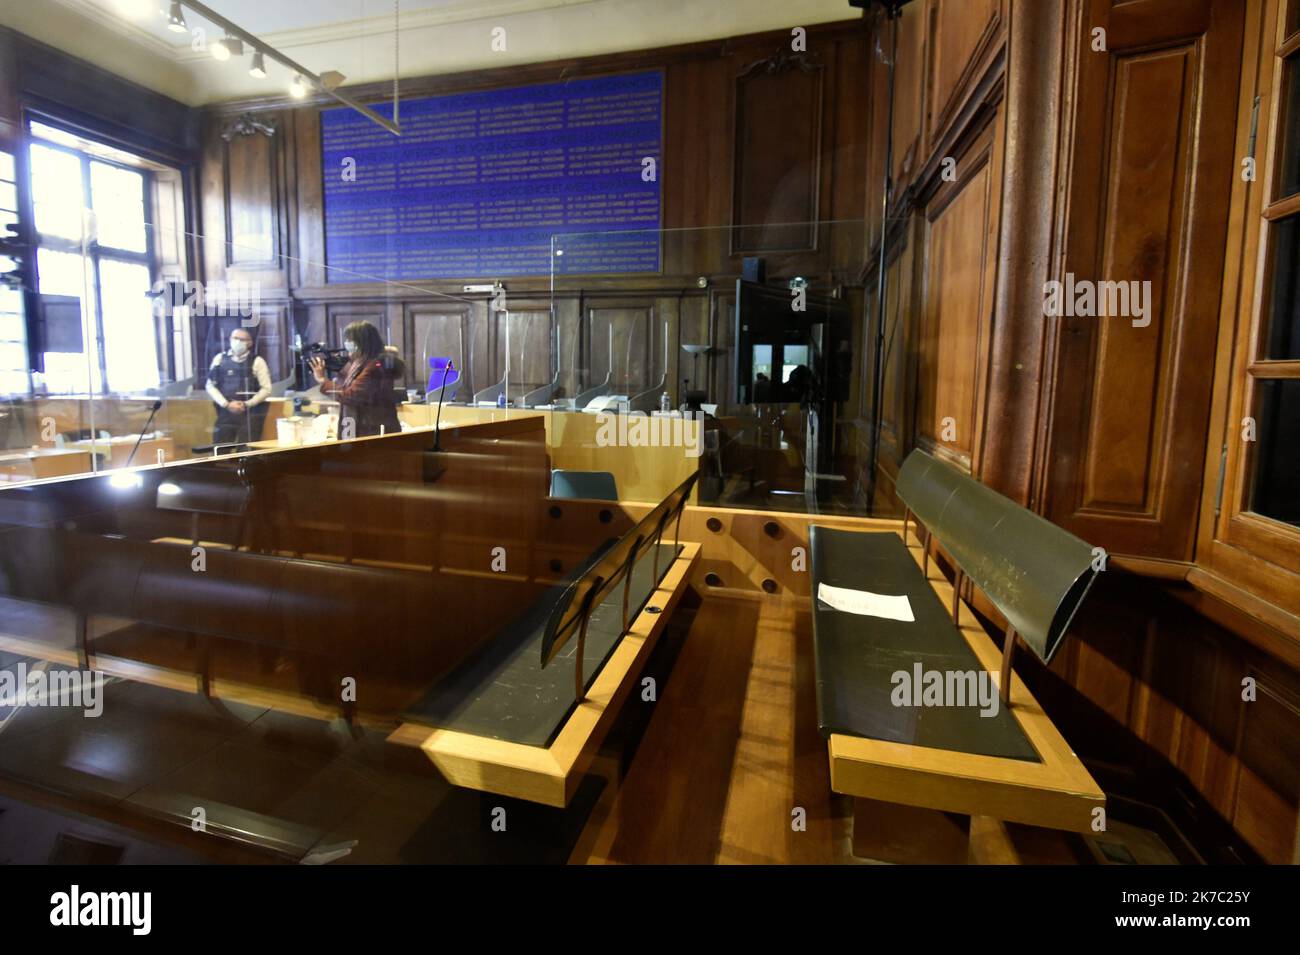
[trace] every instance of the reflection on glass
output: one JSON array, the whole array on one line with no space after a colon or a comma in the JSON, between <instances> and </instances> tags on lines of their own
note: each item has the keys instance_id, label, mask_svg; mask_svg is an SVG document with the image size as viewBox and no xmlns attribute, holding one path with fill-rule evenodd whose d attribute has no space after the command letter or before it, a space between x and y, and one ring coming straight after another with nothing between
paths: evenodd
<instances>
[{"instance_id":1,"label":"reflection on glass","mask_svg":"<svg viewBox=\"0 0 1300 955\"><path fill-rule=\"evenodd\" d=\"M103 246L139 253L146 252L143 176L139 173L93 160L90 164L92 203L96 216L98 243Z\"/></svg>"},{"instance_id":2,"label":"reflection on glass","mask_svg":"<svg viewBox=\"0 0 1300 955\"><path fill-rule=\"evenodd\" d=\"M1300 453L1297 437L1300 433L1300 379L1257 381L1255 417L1258 423L1258 443L1255 455L1250 510L1278 521L1300 526Z\"/></svg>"},{"instance_id":3,"label":"reflection on glass","mask_svg":"<svg viewBox=\"0 0 1300 955\"><path fill-rule=\"evenodd\" d=\"M80 160L76 155L34 143L30 147L31 172L30 176L36 228L43 236L52 236L78 242L82 240L82 220L83 198Z\"/></svg>"},{"instance_id":4,"label":"reflection on glass","mask_svg":"<svg viewBox=\"0 0 1300 955\"><path fill-rule=\"evenodd\" d=\"M27 393L29 380L27 370L26 334L22 298L22 294L17 290L0 287L0 396Z\"/></svg>"},{"instance_id":5,"label":"reflection on glass","mask_svg":"<svg viewBox=\"0 0 1300 955\"><path fill-rule=\"evenodd\" d=\"M99 363L90 360L84 342L82 298L87 292L93 293L93 286L86 281L85 260L78 254L40 248L37 254L40 293L47 315L46 350L43 355L44 369L35 382L51 393L83 393L94 387L90 376Z\"/></svg>"},{"instance_id":6,"label":"reflection on glass","mask_svg":"<svg viewBox=\"0 0 1300 955\"><path fill-rule=\"evenodd\" d=\"M108 388L117 391L139 391L159 385L158 357L154 344L154 330L151 303L149 270L145 265L105 259L100 262L99 270Z\"/></svg>"},{"instance_id":7,"label":"reflection on glass","mask_svg":"<svg viewBox=\"0 0 1300 955\"><path fill-rule=\"evenodd\" d=\"M1270 225L1271 286L1267 298L1265 358L1276 360L1300 359L1300 277L1297 273L1297 263L1300 250L1297 244L1300 233L1300 217L1293 217Z\"/></svg>"},{"instance_id":8,"label":"reflection on glass","mask_svg":"<svg viewBox=\"0 0 1300 955\"><path fill-rule=\"evenodd\" d=\"M1296 54L1284 62L1282 103L1279 120L1281 134L1279 155L1280 173L1278 192L1275 198L1280 199L1300 192L1300 54Z\"/></svg>"}]
</instances>

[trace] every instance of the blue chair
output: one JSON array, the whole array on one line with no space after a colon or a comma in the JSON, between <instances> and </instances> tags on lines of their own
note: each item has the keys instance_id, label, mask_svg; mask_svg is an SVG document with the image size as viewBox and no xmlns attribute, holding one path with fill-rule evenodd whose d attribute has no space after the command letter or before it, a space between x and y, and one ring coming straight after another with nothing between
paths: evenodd
<instances>
[{"instance_id":1,"label":"blue chair","mask_svg":"<svg viewBox=\"0 0 1300 955\"><path fill-rule=\"evenodd\" d=\"M618 496L615 479L612 473L599 471L551 470L551 497L561 498L618 501Z\"/></svg>"},{"instance_id":2,"label":"blue chair","mask_svg":"<svg viewBox=\"0 0 1300 955\"><path fill-rule=\"evenodd\" d=\"M430 357L428 361L431 371L426 392L426 400L434 401L438 400L437 392L445 386L448 390L447 395L448 399L454 398L457 389L453 387L460 381L460 372L454 365L450 357Z\"/></svg>"}]
</instances>

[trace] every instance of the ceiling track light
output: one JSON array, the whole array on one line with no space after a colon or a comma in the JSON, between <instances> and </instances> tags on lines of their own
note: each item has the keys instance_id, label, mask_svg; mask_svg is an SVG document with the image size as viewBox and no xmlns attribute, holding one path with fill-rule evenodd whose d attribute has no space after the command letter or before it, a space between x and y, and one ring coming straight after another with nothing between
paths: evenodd
<instances>
[{"instance_id":1,"label":"ceiling track light","mask_svg":"<svg viewBox=\"0 0 1300 955\"><path fill-rule=\"evenodd\" d=\"M188 32L188 27L179 0L172 0L168 20L168 29L173 32L180 33Z\"/></svg>"},{"instance_id":2,"label":"ceiling track light","mask_svg":"<svg viewBox=\"0 0 1300 955\"><path fill-rule=\"evenodd\" d=\"M245 42L256 52L249 73L259 79L265 76L264 58L269 57L296 75L290 91L294 98L305 98L309 90L320 91L361 114L396 135L401 135L401 127L397 121L380 115L368 107L354 100L339 89L346 77L335 71L329 71L319 76L215 11L199 0L172 0L168 28L178 32L187 32L182 7L187 8L225 31L226 36L213 47L213 54L219 59L229 59L231 55L242 55Z\"/></svg>"},{"instance_id":3,"label":"ceiling track light","mask_svg":"<svg viewBox=\"0 0 1300 955\"><path fill-rule=\"evenodd\" d=\"M219 61L225 62L232 57L243 56L243 41L237 37L227 35L213 45L212 52L214 57Z\"/></svg>"}]
</instances>

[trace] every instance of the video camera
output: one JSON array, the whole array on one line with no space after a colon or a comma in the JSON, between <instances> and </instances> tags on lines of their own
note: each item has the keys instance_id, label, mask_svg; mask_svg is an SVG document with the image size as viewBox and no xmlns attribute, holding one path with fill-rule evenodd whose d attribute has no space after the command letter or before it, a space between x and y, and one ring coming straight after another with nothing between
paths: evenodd
<instances>
[{"instance_id":1,"label":"video camera","mask_svg":"<svg viewBox=\"0 0 1300 955\"><path fill-rule=\"evenodd\" d=\"M319 357L324 358L326 375L332 379L339 374L349 359L346 350L342 348L331 348L324 343L319 342L301 346L295 365L295 379L294 390L303 391L315 386L316 382L310 366L313 359Z\"/></svg>"}]
</instances>

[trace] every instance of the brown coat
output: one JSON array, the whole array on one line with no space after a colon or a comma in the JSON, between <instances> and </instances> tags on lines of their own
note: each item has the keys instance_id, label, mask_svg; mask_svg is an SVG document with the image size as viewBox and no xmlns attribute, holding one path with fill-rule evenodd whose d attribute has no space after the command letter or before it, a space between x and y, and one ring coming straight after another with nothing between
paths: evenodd
<instances>
[{"instance_id":1,"label":"brown coat","mask_svg":"<svg viewBox=\"0 0 1300 955\"><path fill-rule=\"evenodd\" d=\"M347 422L350 418L354 423L353 437L360 437L379 434L382 426L385 434L399 433L401 429L397 414L394 394L395 376L390 363L383 357L362 362L353 361L344 366L338 378L322 382L321 391L332 396L340 403L339 437L344 437Z\"/></svg>"}]
</instances>

